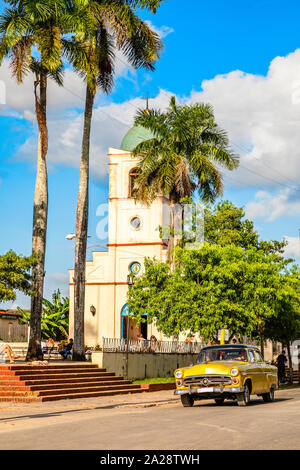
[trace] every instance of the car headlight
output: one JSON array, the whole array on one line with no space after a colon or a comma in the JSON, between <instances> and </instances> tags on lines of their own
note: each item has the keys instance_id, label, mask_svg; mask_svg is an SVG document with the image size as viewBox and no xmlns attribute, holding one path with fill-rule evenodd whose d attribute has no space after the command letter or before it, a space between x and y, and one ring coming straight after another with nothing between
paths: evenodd
<instances>
[{"instance_id":1,"label":"car headlight","mask_svg":"<svg viewBox=\"0 0 300 470\"><path fill-rule=\"evenodd\" d=\"M182 371L181 370L177 370L175 373L175 377L177 378L181 378L183 375Z\"/></svg>"},{"instance_id":2,"label":"car headlight","mask_svg":"<svg viewBox=\"0 0 300 470\"><path fill-rule=\"evenodd\" d=\"M233 376L237 376L239 372L237 368L232 368L230 372L231 375Z\"/></svg>"}]
</instances>

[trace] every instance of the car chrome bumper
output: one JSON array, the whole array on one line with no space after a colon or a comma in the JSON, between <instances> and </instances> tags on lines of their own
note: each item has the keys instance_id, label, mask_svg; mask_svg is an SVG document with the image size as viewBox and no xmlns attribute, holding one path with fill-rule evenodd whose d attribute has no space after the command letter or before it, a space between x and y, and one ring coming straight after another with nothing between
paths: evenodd
<instances>
[{"instance_id":1,"label":"car chrome bumper","mask_svg":"<svg viewBox=\"0 0 300 470\"><path fill-rule=\"evenodd\" d=\"M244 386L240 386L242 387L209 387L209 389L205 388L193 388L189 387L189 389L177 390L174 391L175 396L176 395L191 394L208 394L210 395L216 393L226 393L235 394L244 392Z\"/></svg>"}]
</instances>

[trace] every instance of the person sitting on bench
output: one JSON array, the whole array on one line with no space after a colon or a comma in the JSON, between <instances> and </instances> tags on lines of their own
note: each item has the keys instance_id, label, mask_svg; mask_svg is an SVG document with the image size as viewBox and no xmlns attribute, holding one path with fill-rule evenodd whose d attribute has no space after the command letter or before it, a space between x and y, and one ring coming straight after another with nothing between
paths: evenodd
<instances>
[{"instance_id":1,"label":"person sitting on bench","mask_svg":"<svg viewBox=\"0 0 300 470\"><path fill-rule=\"evenodd\" d=\"M73 339L70 339L68 344L67 345L64 350L59 351L59 354L62 355L62 356L64 360L68 358L67 357L68 355L72 355L73 343Z\"/></svg>"}]
</instances>

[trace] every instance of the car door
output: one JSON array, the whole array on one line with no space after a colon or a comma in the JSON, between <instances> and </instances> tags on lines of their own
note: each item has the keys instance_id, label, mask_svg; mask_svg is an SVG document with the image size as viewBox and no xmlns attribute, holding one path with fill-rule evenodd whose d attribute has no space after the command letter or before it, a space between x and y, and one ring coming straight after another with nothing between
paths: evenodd
<instances>
[{"instance_id":1,"label":"car door","mask_svg":"<svg viewBox=\"0 0 300 470\"><path fill-rule=\"evenodd\" d=\"M259 392L261 387L261 367L254 354L254 350L249 349L248 351L249 361L249 375L251 376L252 384L252 393L255 394Z\"/></svg>"},{"instance_id":2,"label":"car door","mask_svg":"<svg viewBox=\"0 0 300 470\"><path fill-rule=\"evenodd\" d=\"M263 392L267 390L268 389L267 382L267 375L265 365L266 367L266 365L263 360L261 355L258 350L253 350L257 366L257 385L258 389L257 392Z\"/></svg>"}]
</instances>

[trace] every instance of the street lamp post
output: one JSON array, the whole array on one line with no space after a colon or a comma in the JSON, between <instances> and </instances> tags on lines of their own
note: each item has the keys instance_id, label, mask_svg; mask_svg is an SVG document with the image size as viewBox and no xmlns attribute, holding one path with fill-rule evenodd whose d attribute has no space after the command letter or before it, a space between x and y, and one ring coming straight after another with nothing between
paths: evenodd
<instances>
[{"instance_id":1,"label":"street lamp post","mask_svg":"<svg viewBox=\"0 0 300 470\"><path fill-rule=\"evenodd\" d=\"M128 381L129 369L129 321L130 323L129 315L130 313L128 308L127 321L127 327L126 346L126 363L125 367L126 373L126 378ZM132 276L132 275L129 274L127 277L127 284L128 286L132 286L134 283Z\"/></svg>"}]
</instances>

